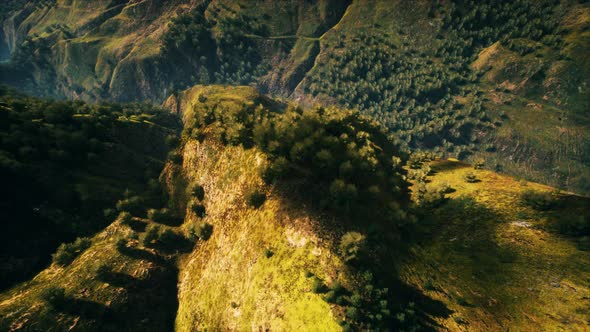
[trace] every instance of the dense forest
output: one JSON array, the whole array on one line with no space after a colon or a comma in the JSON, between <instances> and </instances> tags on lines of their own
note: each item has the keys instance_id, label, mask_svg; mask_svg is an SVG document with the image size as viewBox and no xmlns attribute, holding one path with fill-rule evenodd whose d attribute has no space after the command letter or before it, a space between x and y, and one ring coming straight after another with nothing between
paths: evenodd
<instances>
[{"instance_id":1,"label":"dense forest","mask_svg":"<svg viewBox=\"0 0 590 332\"><path fill-rule=\"evenodd\" d=\"M113 208L114 202L125 197L125 192L159 190L156 181L166 157L166 136L175 134L179 124L176 118L152 106L139 104L120 105L110 104L91 105L81 102L55 101L30 98L2 86L0 93L0 174L2 181L0 218L3 222L2 243L3 268L0 283L2 287L29 275L47 262L49 255L59 243L73 240L77 236L90 235L108 225L116 215L113 211L104 209Z\"/></svg>"}]
</instances>

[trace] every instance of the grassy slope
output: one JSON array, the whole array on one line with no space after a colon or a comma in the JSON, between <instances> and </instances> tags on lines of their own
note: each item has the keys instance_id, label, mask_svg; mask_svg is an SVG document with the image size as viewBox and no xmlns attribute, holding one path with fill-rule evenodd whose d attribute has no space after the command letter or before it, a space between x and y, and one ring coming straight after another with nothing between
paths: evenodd
<instances>
[{"instance_id":1,"label":"grassy slope","mask_svg":"<svg viewBox=\"0 0 590 332\"><path fill-rule=\"evenodd\" d=\"M331 249L332 241L320 232L317 218L300 207L294 206L274 188L269 188L268 199L260 209L254 209L246 205L244 197L246 190L257 187L264 187L258 171L266 162L265 155L255 148L246 150L241 147L222 147L191 140L184 147L184 172L188 181L203 184L205 191L204 205L208 211L204 221L213 225L213 235L207 242L202 244L180 264L179 309L175 327L181 331L189 331L197 325L201 328L245 330L256 329L285 330L296 330L306 326L308 330L327 331L340 330L337 320L330 307L319 294L311 293L312 278L305 278L304 272L309 271L329 282L338 278L347 279L342 269L343 265ZM253 103L259 96L253 88L204 87L198 86L183 93L181 106L186 123L190 123L191 108L217 105L221 107L241 107L242 103ZM200 222L195 216L188 213L184 227ZM200 95L206 96L207 101L203 103L197 102ZM267 248L274 253L268 259L265 254Z\"/></svg>"},{"instance_id":2,"label":"grassy slope","mask_svg":"<svg viewBox=\"0 0 590 332\"><path fill-rule=\"evenodd\" d=\"M24 283L0 295L0 329L5 331L20 330L61 330L84 331L128 329L141 329L157 331L171 330L177 304L176 295L176 274L171 255L162 255L152 249L131 249L129 253L123 254L116 249L115 244L118 238L130 235L132 231L128 226L116 221L93 238L93 245L69 265L65 267L53 265L41 272L30 281ZM41 299L41 293L50 287L64 287L68 298L66 309L54 309ZM101 264L108 264L110 272L107 281L99 280L95 274ZM131 240L130 244L139 242Z\"/></svg>"},{"instance_id":3,"label":"grassy slope","mask_svg":"<svg viewBox=\"0 0 590 332\"><path fill-rule=\"evenodd\" d=\"M452 199L434 212L435 230L424 240L424 244L413 248L411 257L406 259L401 277L433 298L441 301L454 312L448 319L438 319L438 323L452 330L488 331L509 329L517 331L564 330L581 331L588 330L590 314L588 298L590 294L590 253L578 249L574 241L557 235L553 229L557 220L576 216L588 207L588 199L577 196L564 195L565 206L557 211L539 212L521 204L520 195L526 190L550 191L554 188L532 183L526 183L486 170L475 171L481 181L477 183L468 183L463 180L463 175L474 170L469 165L451 161L433 162L432 168L436 173L428 185L434 187L447 183L456 190L448 196Z\"/></svg>"},{"instance_id":4,"label":"grassy slope","mask_svg":"<svg viewBox=\"0 0 590 332\"><path fill-rule=\"evenodd\" d=\"M533 47L539 47L533 52L523 56L509 50L497 43L482 51L472 66L485 72L481 84L489 97L488 110L505 112L507 119L497 131L489 133L486 139L497 146L498 151L494 153L479 153L488 160L490 168L499 163L505 172L532 180L549 184L567 189L587 193L590 187L590 173L586 156L590 142L588 135L590 120L588 116L588 79L590 64L588 49L590 49L590 16L589 5L572 6L564 16L562 26L565 30L564 38L565 46L556 50L524 40L519 41Z\"/></svg>"},{"instance_id":5,"label":"grassy slope","mask_svg":"<svg viewBox=\"0 0 590 332\"><path fill-rule=\"evenodd\" d=\"M142 247L135 239L127 243L137 246L123 255L115 249L117 238L133 233L130 228L117 221L93 238L93 246L66 268L51 266L33 279L0 295L0 330L21 328L91 330L99 327L99 322L111 322L115 328L144 326L152 329L189 331L197 328L248 330L252 329L291 330L340 330L341 307L326 304L321 295L311 292L312 279L304 276L308 270L329 283L338 279L348 290L354 287L354 280L333 250L333 235L320 227L320 218L293 202L291 194L277 187L265 187L269 198L259 210L247 207L243 193L254 187L264 188L257 170L265 164L264 154L255 148L227 147L188 139L183 150L183 167L168 164L161 178L170 188L173 208L185 211L187 199L186 187L196 181L204 186L207 215L202 221L187 211L185 222L176 232L204 221L214 225L210 240L199 242L193 251L185 255ZM587 329L590 261L589 253L578 250L571 240L557 236L552 230L556 218L576 215L587 201L576 196L566 196L566 208L541 214L519 204L520 193L526 189L547 190L552 188L532 183L524 185L511 178L484 170L476 171L481 182L472 184L464 182L463 175L472 169L466 164L448 161L434 163L430 186L448 183L456 190L447 204L433 212L434 230L402 260L401 279L455 312L448 318L432 318L444 328L455 330L502 330L508 327L521 330ZM197 86L168 101L168 106L183 112L186 123L190 123L192 107L240 107L244 103L262 103L277 110L286 106L261 97L250 87ZM49 286L64 287L76 309L52 311L38 296ZM112 272L110 282L98 281L95 271L101 263L108 264ZM140 241L144 234L140 226L138 231ZM275 254L267 258L267 248Z\"/></svg>"}]
</instances>

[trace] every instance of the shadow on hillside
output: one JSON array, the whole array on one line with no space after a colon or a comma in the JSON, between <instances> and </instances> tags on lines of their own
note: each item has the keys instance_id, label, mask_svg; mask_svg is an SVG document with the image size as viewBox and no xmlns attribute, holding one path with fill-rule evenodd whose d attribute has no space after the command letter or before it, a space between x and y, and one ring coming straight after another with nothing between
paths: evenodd
<instances>
[{"instance_id":1,"label":"shadow on hillside","mask_svg":"<svg viewBox=\"0 0 590 332\"><path fill-rule=\"evenodd\" d=\"M413 257L412 260L422 260L423 265L432 267L431 271L422 271L421 278L434 281L435 285L430 286L432 290L444 293L446 297L465 307L470 307L486 306L485 298L490 297L498 299L513 297L503 286L513 278L513 263L516 259L517 255L512 249L499 246L496 237L498 227L505 227L506 220L490 209L469 197L459 197L448 201L440 207L435 209L422 211L421 218L426 226L415 237L411 244L416 244L423 249L423 256ZM420 296L427 297L422 291L409 286L405 291L402 287L401 292L410 298L418 296L415 300L421 310L431 316L430 312L441 312L439 308L424 300ZM446 283L448 291L435 286L439 282ZM474 295L473 291L485 294L483 297ZM445 271L453 274L452 282ZM449 312L441 311L448 316Z\"/></svg>"},{"instance_id":2,"label":"shadow on hillside","mask_svg":"<svg viewBox=\"0 0 590 332\"><path fill-rule=\"evenodd\" d=\"M61 311L68 314L73 315L80 316L87 319L106 319L112 317L112 312L109 307L105 306L104 304L88 300L76 298L67 298L66 303L62 306Z\"/></svg>"},{"instance_id":3,"label":"shadow on hillside","mask_svg":"<svg viewBox=\"0 0 590 332\"><path fill-rule=\"evenodd\" d=\"M435 162L431 164L431 171L433 175L439 172L445 172L454 170L459 169L472 167L468 164L464 163L445 160L441 160Z\"/></svg>"},{"instance_id":4,"label":"shadow on hillside","mask_svg":"<svg viewBox=\"0 0 590 332\"><path fill-rule=\"evenodd\" d=\"M135 219L131 219L127 221L126 220L125 224L130 227L133 231L138 232L145 232L147 225L147 223L143 221Z\"/></svg>"},{"instance_id":5,"label":"shadow on hillside","mask_svg":"<svg viewBox=\"0 0 590 332\"><path fill-rule=\"evenodd\" d=\"M105 309L93 304L83 303L81 308L88 307L82 312L93 313L93 317L87 314L88 318L103 318L98 322L108 330L119 331L141 330L150 331L173 331L178 305L177 291L178 271L174 265L166 263L157 265L149 269L145 277L140 279L125 273L110 271L102 272L97 278L115 287L125 288L126 298L125 302L115 302ZM74 311L69 312L73 314L81 314Z\"/></svg>"},{"instance_id":6,"label":"shadow on hillside","mask_svg":"<svg viewBox=\"0 0 590 332\"><path fill-rule=\"evenodd\" d=\"M165 258L159 255L146 250L139 249L135 248L126 247L119 250L124 255L134 259L143 260L149 261L155 264L169 266L170 264Z\"/></svg>"},{"instance_id":7,"label":"shadow on hillside","mask_svg":"<svg viewBox=\"0 0 590 332\"><path fill-rule=\"evenodd\" d=\"M445 293L445 297L463 306L485 306L484 298L473 295L469 290L476 289L497 298L507 298L510 294L497 294L503 291L503 287L513 276L511 263L515 261L516 256L514 252L499 245L495 237L497 227L503 227L504 220L492 210L468 197L447 200L442 206L435 208L424 208L415 212L419 220L416 225L406 228L401 231L390 225L368 225L366 220L348 220L341 218L335 218L329 214L315 211L323 217L315 230L320 237L326 236L330 238L351 230L359 230L368 235L367 242L375 256L362 263L361 266L350 266L351 270L361 272L369 269L374 275L373 286L377 288L388 288L391 314L390 327L404 331L412 326L408 321L400 323L396 316L405 310L411 302L415 304L415 318L424 330L436 330L442 327L435 321L450 318L454 311L449 308L445 302L433 298L418 285L412 285L400 279L398 271L406 264L416 259L410 248L417 246L422 247L427 253L430 249L433 254L426 257L445 271L451 271L454 279L450 279L448 274L437 269L415 272L421 274L418 279L426 279L438 274L440 281L451 285L451 289L458 290ZM281 196L291 198L282 200L296 219L308 215L312 204L294 200L286 194ZM453 167L469 167L462 164L453 162L448 164ZM339 241L336 237L335 244Z\"/></svg>"}]
</instances>

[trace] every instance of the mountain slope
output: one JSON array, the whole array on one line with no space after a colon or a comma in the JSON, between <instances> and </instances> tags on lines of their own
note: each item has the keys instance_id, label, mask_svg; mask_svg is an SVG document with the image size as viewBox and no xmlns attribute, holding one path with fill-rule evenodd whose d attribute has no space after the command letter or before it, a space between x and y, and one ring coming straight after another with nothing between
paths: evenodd
<instances>
[{"instance_id":1,"label":"mountain slope","mask_svg":"<svg viewBox=\"0 0 590 332\"><path fill-rule=\"evenodd\" d=\"M455 161L432 161L417 155L409 159L407 174L413 181L411 203L403 180L397 153L369 119L341 110L319 108L304 111L261 95L251 87L197 86L171 97L165 104L184 119L182 141L170 155L158 181L168 193L167 210L144 210L161 207L146 202L132 210L121 205L121 213L112 224L92 238L87 250L81 249L70 264L55 262L37 276L0 294L0 329L5 330L117 330L141 327L146 330L248 330L253 329L360 330L384 327L462 330L537 329L587 329L590 257L587 250L589 199L565 193L547 195L553 188L525 182ZM347 143L345 148L329 136L336 135ZM343 153L349 160L332 164ZM323 171L336 166L338 171Z\"/></svg>"},{"instance_id":2,"label":"mountain slope","mask_svg":"<svg viewBox=\"0 0 590 332\"><path fill-rule=\"evenodd\" d=\"M435 161L430 164L434 175L429 177L428 188L450 188L449 201L431 211L430 231L403 261L400 271L401 278L435 299L443 302L453 313L449 318L435 320L451 330L520 330L524 331L551 330L583 331L588 329L590 284L588 278L590 271L590 255L588 251L589 198L561 193L552 206L543 212L524 202L523 197L531 192L551 194L553 188L530 182L521 181L486 170L475 170L469 165L455 161ZM470 183L465 180L465 175L473 172L478 181Z\"/></svg>"}]
</instances>

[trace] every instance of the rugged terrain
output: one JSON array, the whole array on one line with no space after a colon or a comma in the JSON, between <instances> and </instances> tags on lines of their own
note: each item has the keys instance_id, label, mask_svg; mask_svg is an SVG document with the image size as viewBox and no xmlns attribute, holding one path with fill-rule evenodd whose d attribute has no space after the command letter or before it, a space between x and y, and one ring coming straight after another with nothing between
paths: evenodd
<instances>
[{"instance_id":1,"label":"rugged terrain","mask_svg":"<svg viewBox=\"0 0 590 332\"><path fill-rule=\"evenodd\" d=\"M311 110L304 116L292 105L267 98L249 87L197 86L171 97L165 105L184 119L184 132L160 175L159 182L166 192L169 214L146 212L149 202L131 214L121 213L108 227L91 237L91 244L68 264L54 263L29 280L0 294L0 329L5 330L117 330L141 327L146 330L297 330L338 331L346 329L373 329L383 326L411 329L417 327L456 330L588 330L589 262L588 251L587 198L565 193L556 193L552 187L522 181L453 160L428 161L428 157L412 157L402 172L412 179L411 202L393 206L391 211L408 211L414 217L397 215L385 225L378 221L389 216L355 211L362 208L351 195L342 196L332 185L324 197L334 197L335 201L318 202L315 190L326 190L305 181L315 178L327 160L300 161L291 153L291 172L279 171L281 143L275 146L269 129L281 127L286 113L293 128L318 118L310 114L329 117L329 131L349 130L362 140L370 139L375 145L384 144L369 123L352 115L340 117L338 110ZM351 252L342 245L347 234L357 233L366 239L366 249ZM390 194L355 184L359 193L377 195L370 199L383 207ZM369 161L377 157L376 168L396 153L382 145L387 153L382 160L378 149L356 158ZM403 202L403 184L400 192L394 201ZM357 127L338 126L342 120ZM253 193L262 193L263 200L254 199Z\"/></svg>"},{"instance_id":2,"label":"rugged terrain","mask_svg":"<svg viewBox=\"0 0 590 332\"><path fill-rule=\"evenodd\" d=\"M1 80L37 94L89 100L154 100L160 102L176 92L197 84L255 85L259 91L310 105L319 103L357 109L379 121L405 149L435 151L445 156L472 161L485 157L487 168L581 193L589 193L588 153L589 62L590 6L583 1L472 1L416 1L411 3L385 0L353 1L251 1L198 0L62 1L23 2L14 0L3 5L0 47L5 58L11 53L11 62L0 69Z\"/></svg>"}]
</instances>

